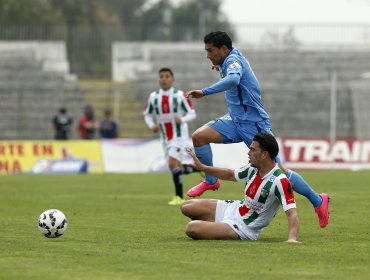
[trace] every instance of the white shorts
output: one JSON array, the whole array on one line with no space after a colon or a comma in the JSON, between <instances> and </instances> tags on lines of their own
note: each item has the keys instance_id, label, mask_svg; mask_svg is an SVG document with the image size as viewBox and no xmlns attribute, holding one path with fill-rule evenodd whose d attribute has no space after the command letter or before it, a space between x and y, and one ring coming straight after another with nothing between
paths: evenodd
<instances>
[{"instance_id":1,"label":"white shorts","mask_svg":"<svg viewBox=\"0 0 370 280\"><path fill-rule=\"evenodd\" d=\"M215 217L215 222L219 222L228 224L238 235L241 240L257 240L259 234L253 231L245 224L240 216L239 212L240 200L218 200L217 203Z\"/></svg>"},{"instance_id":2,"label":"white shorts","mask_svg":"<svg viewBox=\"0 0 370 280\"><path fill-rule=\"evenodd\" d=\"M190 146L187 145L187 141L173 141L165 145L165 152L166 158L170 157L174 158L180 162L184 164L189 164L194 163L193 159L192 158L185 149Z\"/></svg>"}]
</instances>

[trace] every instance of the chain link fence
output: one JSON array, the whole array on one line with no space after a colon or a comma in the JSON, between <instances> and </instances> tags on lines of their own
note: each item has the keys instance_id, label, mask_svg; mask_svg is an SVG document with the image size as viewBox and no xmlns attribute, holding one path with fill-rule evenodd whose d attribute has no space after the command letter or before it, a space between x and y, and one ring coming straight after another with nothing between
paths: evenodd
<instances>
[{"instance_id":1,"label":"chain link fence","mask_svg":"<svg viewBox=\"0 0 370 280\"><path fill-rule=\"evenodd\" d=\"M10 41L19 40L24 41L31 40L54 41L64 41L67 45L68 57L71 67L71 72L75 74L80 78L98 78L111 79L111 71L112 43L118 41L139 41L145 31L137 27L127 28L115 26L77 26L71 27L60 25L55 26L51 25L0 25L0 40ZM276 24L239 24L234 26L236 38L233 38L236 44L241 44L261 48L292 48L308 46L335 48L356 46L359 47L369 48L370 44L370 24L319 24L309 23L305 24L301 23L297 24L282 23ZM206 31L214 29L208 26L202 27ZM157 41L169 41L162 38Z\"/></svg>"}]
</instances>

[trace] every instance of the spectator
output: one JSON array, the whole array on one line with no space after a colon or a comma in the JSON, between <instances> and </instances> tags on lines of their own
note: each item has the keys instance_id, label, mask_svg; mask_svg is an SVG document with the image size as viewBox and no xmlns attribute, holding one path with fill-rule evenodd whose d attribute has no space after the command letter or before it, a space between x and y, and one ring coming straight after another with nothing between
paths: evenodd
<instances>
[{"instance_id":1,"label":"spectator","mask_svg":"<svg viewBox=\"0 0 370 280\"><path fill-rule=\"evenodd\" d=\"M279 167L274 160L278 154L279 150L278 143L273 135L266 133L260 133L254 136L248 152L249 160L249 164L234 170L230 169L204 165L200 161L196 156L192 149L188 149L189 153L194 159L194 167L199 170L203 171L219 179L237 182L246 182L242 200L193 199L183 202L181 206L182 213L191 219L186 228L186 234L193 239L250 240L257 240L260 233L272 221L281 205L285 212L288 220L288 243L297 243L298 232L299 224L294 195L290 181Z\"/></svg>"},{"instance_id":2,"label":"spectator","mask_svg":"<svg viewBox=\"0 0 370 280\"><path fill-rule=\"evenodd\" d=\"M67 109L63 107L59 109L59 114L55 115L52 121L52 125L54 133L54 139L59 140L65 140L69 139L72 125L73 125L73 118L67 114Z\"/></svg>"},{"instance_id":3,"label":"spectator","mask_svg":"<svg viewBox=\"0 0 370 280\"><path fill-rule=\"evenodd\" d=\"M113 120L112 114L110 110L105 110L104 114L105 118L100 121L99 131L100 129L100 137L103 138L110 139L117 138L118 136L118 127L117 123Z\"/></svg>"},{"instance_id":4,"label":"spectator","mask_svg":"<svg viewBox=\"0 0 370 280\"><path fill-rule=\"evenodd\" d=\"M84 108L84 113L80 118L79 124L79 128L80 138L83 139L94 139L95 137L95 131L99 128L99 124L97 119L95 118L93 109L91 105L86 105Z\"/></svg>"}]
</instances>

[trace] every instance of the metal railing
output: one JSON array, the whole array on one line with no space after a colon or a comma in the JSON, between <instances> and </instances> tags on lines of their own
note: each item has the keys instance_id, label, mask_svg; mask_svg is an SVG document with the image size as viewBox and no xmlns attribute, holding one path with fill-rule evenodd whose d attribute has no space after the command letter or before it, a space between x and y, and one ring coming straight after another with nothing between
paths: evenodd
<instances>
[{"instance_id":1,"label":"metal railing","mask_svg":"<svg viewBox=\"0 0 370 280\"><path fill-rule=\"evenodd\" d=\"M113 41L146 41L145 37L141 37L147 32L142 32L140 26L133 28L127 28L116 26L81 26L69 27L62 25L0 25L0 40L12 41L17 40L58 40L67 42L68 56L71 67L71 72L82 78L111 78L111 47ZM329 24L305 23L264 23L235 24L235 38L233 38L236 43L261 48L292 48L310 46L332 48L351 46L370 48L370 24L366 23L362 24L336 23ZM160 40L168 42L179 40L169 37ZM201 26L205 31L214 29L210 26ZM127 32L136 28L139 32Z\"/></svg>"}]
</instances>

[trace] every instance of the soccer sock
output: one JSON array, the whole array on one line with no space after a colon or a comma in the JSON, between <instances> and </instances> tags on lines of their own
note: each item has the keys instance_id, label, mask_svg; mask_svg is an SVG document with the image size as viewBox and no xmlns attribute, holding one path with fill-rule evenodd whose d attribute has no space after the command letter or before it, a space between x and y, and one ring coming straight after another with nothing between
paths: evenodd
<instances>
[{"instance_id":1,"label":"soccer sock","mask_svg":"<svg viewBox=\"0 0 370 280\"><path fill-rule=\"evenodd\" d=\"M314 207L320 206L322 202L322 200L321 196L312 189L305 181L302 176L297 173L296 172L289 169L288 172L287 176L289 179L293 187L293 190L298 193L304 196L311 202Z\"/></svg>"},{"instance_id":2,"label":"soccer sock","mask_svg":"<svg viewBox=\"0 0 370 280\"><path fill-rule=\"evenodd\" d=\"M187 164L184 164L182 165L183 169L183 174L189 174L197 171L191 167L191 166Z\"/></svg>"},{"instance_id":3,"label":"soccer sock","mask_svg":"<svg viewBox=\"0 0 370 280\"><path fill-rule=\"evenodd\" d=\"M196 155L201 162L202 163L208 166L213 166L213 162L212 158L213 158L212 150L210 144L206 144L198 147L194 147L194 150ZM207 174L206 173L205 178L209 185L210 184L214 184L217 180L217 178L211 175Z\"/></svg>"},{"instance_id":4,"label":"soccer sock","mask_svg":"<svg viewBox=\"0 0 370 280\"><path fill-rule=\"evenodd\" d=\"M183 180L182 172L181 168L176 168L172 170L171 170L175 187L175 192L177 197L178 196L181 198L183 198Z\"/></svg>"}]
</instances>

